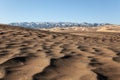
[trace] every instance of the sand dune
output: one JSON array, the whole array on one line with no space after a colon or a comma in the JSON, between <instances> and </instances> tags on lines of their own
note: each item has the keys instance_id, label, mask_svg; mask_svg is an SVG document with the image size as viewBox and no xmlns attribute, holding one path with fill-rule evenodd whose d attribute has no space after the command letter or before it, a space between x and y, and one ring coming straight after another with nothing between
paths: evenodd
<instances>
[{"instance_id":1,"label":"sand dune","mask_svg":"<svg viewBox=\"0 0 120 80\"><path fill-rule=\"evenodd\" d=\"M67 33L55 32L31 29L27 29L19 27L15 27L4 25L0 25L0 80L120 80L120 33L99 32L80 32L76 34Z\"/></svg>"},{"instance_id":2,"label":"sand dune","mask_svg":"<svg viewBox=\"0 0 120 80\"><path fill-rule=\"evenodd\" d=\"M83 27L85 26L81 27L74 26L72 27L61 28L57 27L48 29L42 29L45 30L55 32L64 32L75 33L84 32L82 31L87 32L85 31L90 32L116 32L120 33L120 26L118 25L105 25L105 26L91 27Z\"/></svg>"},{"instance_id":3,"label":"sand dune","mask_svg":"<svg viewBox=\"0 0 120 80\"><path fill-rule=\"evenodd\" d=\"M114 25L110 25L112 26L104 26L98 29L97 31L100 32L120 32L120 26Z\"/></svg>"}]
</instances>

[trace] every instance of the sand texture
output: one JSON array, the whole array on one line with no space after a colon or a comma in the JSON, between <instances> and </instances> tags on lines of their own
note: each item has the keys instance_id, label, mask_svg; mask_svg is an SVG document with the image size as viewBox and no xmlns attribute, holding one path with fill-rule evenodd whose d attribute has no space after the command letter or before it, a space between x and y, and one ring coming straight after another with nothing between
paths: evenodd
<instances>
[{"instance_id":1,"label":"sand texture","mask_svg":"<svg viewBox=\"0 0 120 80\"><path fill-rule=\"evenodd\" d=\"M70 27L65 27L61 28L57 27L48 29L43 29L43 30L55 32L62 32L75 33L84 32L82 31L87 32L85 31L90 32L111 32L120 33L120 25L105 25L105 26L91 27L83 27L85 26L81 27L76 26Z\"/></svg>"},{"instance_id":2,"label":"sand texture","mask_svg":"<svg viewBox=\"0 0 120 80\"><path fill-rule=\"evenodd\" d=\"M120 33L112 32L81 32L72 34L70 33L52 32L40 30L31 29L27 29L18 27L14 27L5 25L0 25L0 80L120 80Z\"/></svg>"}]
</instances>

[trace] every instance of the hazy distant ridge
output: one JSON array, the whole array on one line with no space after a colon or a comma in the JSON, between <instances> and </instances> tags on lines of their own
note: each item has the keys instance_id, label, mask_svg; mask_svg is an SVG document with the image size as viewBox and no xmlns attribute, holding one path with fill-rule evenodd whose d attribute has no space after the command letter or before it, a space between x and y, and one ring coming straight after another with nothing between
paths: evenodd
<instances>
[{"instance_id":1,"label":"hazy distant ridge","mask_svg":"<svg viewBox=\"0 0 120 80\"><path fill-rule=\"evenodd\" d=\"M71 27L75 26L86 27L94 27L108 25L112 25L108 23L85 23L87 22L79 23L65 22L22 22L20 23L11 23L8 25L17 26L21 26L31 28L47 28L60 27Z\"/></svg>"}]
</instances>

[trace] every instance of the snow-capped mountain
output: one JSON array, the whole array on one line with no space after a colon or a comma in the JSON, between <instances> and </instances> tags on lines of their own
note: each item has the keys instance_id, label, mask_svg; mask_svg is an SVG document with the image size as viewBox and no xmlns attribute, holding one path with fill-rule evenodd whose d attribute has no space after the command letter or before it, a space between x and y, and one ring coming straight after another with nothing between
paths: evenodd
<instances>
[{"instance_id":1,"label":"snow-capped mountain","mask_svg":"<svg viewBox=\"0 0 120 80\"><path fill-rule=\"evenodd\" d=\"M15 26L19 26L31 28L48 28L59 27L63 27L61 28L66 27L71 27L75 26L86 27L94 27L106 25L111 25L108 23L85 23L87 22L79 23L65 22L23 22L19 23L10 23L9 25Z\"/></svg>"}]
</instances>

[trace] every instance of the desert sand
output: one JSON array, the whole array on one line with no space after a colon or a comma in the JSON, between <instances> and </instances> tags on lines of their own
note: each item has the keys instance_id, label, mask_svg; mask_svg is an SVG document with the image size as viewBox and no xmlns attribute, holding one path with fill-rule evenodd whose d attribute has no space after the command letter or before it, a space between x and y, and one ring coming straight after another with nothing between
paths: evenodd
<instances>
[{"instance_id":1,"label":"desert sand","mask_svg":"<svg viewBox=\"0 0 120 80\"><path fill-rule=\"evenodd\" d=\"M72 33L77 33L85 31L86 33L86 31L89 32L111 32L120 33L120 25L103 25L105 26L91 27L84 27L86 26L80 27L76 26L70 27L64 27L62 28L58 27L47 29L43 29L43 30L55 32L63 32L67 33L65 32Z\"/></svg>"},{"instance_id":2,"label":"desert sand","mask_svg":"<svg viewBox=\"0 0 120 80\"><path fill-rule=\"evenodd\" d=\"M55 32L40 30L32 29L28 29L19 27L15 27L4 25L0 25L0 80L120 80L120 33L115 32L100 32L102 31L95 32L97 31L93 32L86 31L77 33L61 32Z\"/></svg>"}]
</instances>

